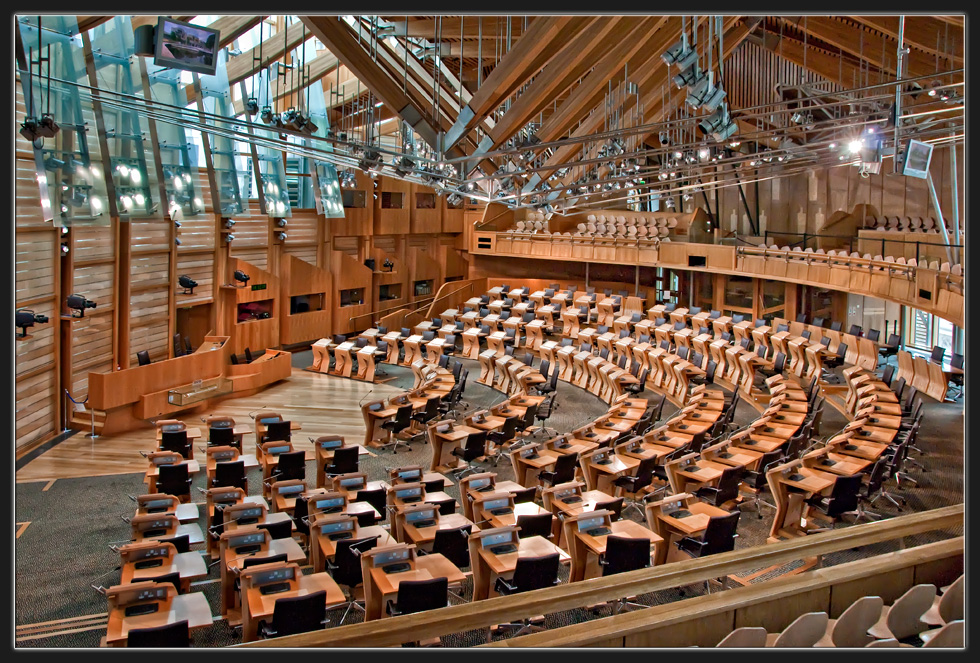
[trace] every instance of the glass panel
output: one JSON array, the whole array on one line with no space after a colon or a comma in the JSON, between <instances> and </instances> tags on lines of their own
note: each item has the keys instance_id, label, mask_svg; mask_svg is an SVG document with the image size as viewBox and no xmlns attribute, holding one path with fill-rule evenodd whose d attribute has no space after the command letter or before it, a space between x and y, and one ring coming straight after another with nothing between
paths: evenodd
<instances>
[{"instance_id":1,"label":"glass panel","mask_svg":"<svg viewBox=\"0 0 980 663\"><path fill-rule=\"evenodd\" d=\"M783 307L785 299L785 283L781 281L763 280L763 309L770 309L776 307Z\"/></svg>"},{"instance_id":2,"label":"glass panel","mask_svg":"<svg viewBox=\"0 0 980 663\"><path fill-rule=\"evenodd\" d=\"M201 163L199 131L196 141L188 138L188 131L175 121L157 120L156 125L159 152L163 173L163 182L167 197L167 210L172 217L175 209L180 209L185 217L204 213L204 205L200 193L196 188L196 174ZM178 108L187 107L186 94L181 83L180 71L156 66L147 58L146 63L151 100Z\"/></svg>"},{"instance_id":3,"label":"glass panel","mask_svg":"<svg viewBox=\"0 0 980 663\"><path fill-rule=\"evenodd\" d=\"M51 77L50 81L25 73L20 74L28 115L37 118L49 113L60 130L52 137L40 138L34 142L34 153L42 212L46 220L55 220L61 226L108 226L110 222L107 193L97 132L94 128L91 95L88 91L89 81L85 70L83 44L74 16L42 16L40 32L37 16L17 17L28 64L45 56L48 60L41 72ZM36 75L38 67L31 67Z\"/></svg>"},{"instance_id":4,"label":"glass panel","mask_svg":"<svg viewBox=\"0 0 980 663\"><path fill-rule=\"evenodd\" d=\"M100 96L103 125L110 158L110 168L116 199L117 212L122 220L134 217L158 216L162 213L155 201L158 180L152 157L147 159L146 146L149 135L144 103L128 97L143 97L143 90L139 68L141 59L134 55L135 50L131 16L117 16L111 20L91 30L93 58L99 88L126 95L105 94Z\"/></svg>"},{"instance_id":5,"label":"glass panel","mask_svg":"<svg viewBox=\"0 0 980 663\"><path fill-rule=\"evenodd\" d=\"M944 361L948 362L951 356L954 351L953 336L954 325L950 322L942 318L936 317L937 325L935 345L945 348Z\"/></svg>"},{"instance_id":6,"label":"glass panel","mask_svg":"<svg viewBox=\"0 0 980 663\"><path fill-rule=\"evenodd\" d=\"M725 305L729 307L735 307L748 309L752 310L752 301L754 284L752 277L728 276L725 288Z\"/></svg>"},{"instance_id":7,"label":"glass panel","mask_svg":"<svg viewBox=\"0 0 980 663\"><path fill-rule=\"evenodd\" d=\"M214 210L224 216L238 215L243 216L248 214L247 198L252 186L252 161L246 146L240 146L239 142L220 132L208 132L211 150L213 169L217 187L218 201ZM226 73L227 49L221 49L218 54L218 61L215 76L193 74L199 79L204 111L208 113L226 118L234 118L234 111ZM214 118L206 118L207 124L215 124ZM226 129L229 125L222 123L219 128Z\"/></svg>"},{"instance_id":8,"label":"glass panel","mask_svg":"<svg viewBox=\"0 0 980 663\"><path fill-rule=\"evenodd\" d=\"M931 350L933 343L933 318L932 314L916 309L909 308L910 314L907 319L908 328L906 334L906 343L908 346L924 350Z\"/></svg>"}]
</instances>

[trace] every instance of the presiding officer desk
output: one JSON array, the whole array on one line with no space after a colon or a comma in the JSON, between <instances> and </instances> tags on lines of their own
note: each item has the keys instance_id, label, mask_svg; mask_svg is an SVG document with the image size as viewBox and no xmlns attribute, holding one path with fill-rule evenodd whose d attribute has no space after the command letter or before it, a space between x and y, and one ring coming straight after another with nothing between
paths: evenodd
<instances>
[{"instance_id":1,"label":"presiding officer desk","mask_svg":"<svg viewBox=\"0 0 980 663\"><path fill-rule=\"evenodd\" d=\"M88 373L89 395L88 408L106 413L101 434L117 433L146 426L146 420L171 417L180 411L212 405L222 398L238 392L255 390L289 377L292 370L289 351L270 350L249 364L233 365L230 360L232 349L227 336L206 336L201 344L193 353L129 368L102 373L92 372Z\"/></svg>"}]
</instances>

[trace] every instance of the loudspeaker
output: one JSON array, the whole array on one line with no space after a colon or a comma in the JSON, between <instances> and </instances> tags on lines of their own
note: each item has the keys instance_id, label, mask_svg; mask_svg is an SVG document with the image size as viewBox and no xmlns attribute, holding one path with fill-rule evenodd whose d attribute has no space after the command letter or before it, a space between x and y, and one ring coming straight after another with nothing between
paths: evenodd
<instances>
[{"instance_id":1,"label":"loudspeaker","mask_svg":"<svg viewBox=\"0 0 980 663\"><path fill-rule=\"evenodd\" d=\"M154 57L155 53L155 34L156 26L151 24L140 26L134 29L134 38L135 54L137 55Z\"/></svg>"}]
</instances>

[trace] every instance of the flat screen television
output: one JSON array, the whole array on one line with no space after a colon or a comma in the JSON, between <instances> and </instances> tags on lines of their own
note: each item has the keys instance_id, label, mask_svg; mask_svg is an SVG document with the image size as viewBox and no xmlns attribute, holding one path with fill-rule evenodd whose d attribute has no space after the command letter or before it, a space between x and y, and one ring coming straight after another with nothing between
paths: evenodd
<instances>
[{"instance_id":1,"label":"flat screen television","mask_svg":"<svg viewBox=\"0 0 980 663\"><path fill-rule=\"evenodd\" d=\"M154 64L163 67L182 69L208 75L214 75L216 70L220 31L161 16L156 27L155 39Z\"/></svg>"},{"instance_id":2,"label":"flat screen television","mask_svg":"<svg viewBox=\"0 0 980 663\"><path fill-rule=\"evenodd\" d=\"M929 167L933 149L932 145L914 139L910 139L906 147L902 169L903 175L923 179L927 179L929 172Z\"/></svg>"}]
</instances>

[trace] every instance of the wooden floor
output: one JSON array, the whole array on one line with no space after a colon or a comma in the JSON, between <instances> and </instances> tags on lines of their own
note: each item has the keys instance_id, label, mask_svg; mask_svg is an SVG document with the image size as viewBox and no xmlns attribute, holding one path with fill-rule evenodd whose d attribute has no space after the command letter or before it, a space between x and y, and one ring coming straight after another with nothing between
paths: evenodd
<instances>
[{"instance_id":1,"label":"wooden floor","mask_svg":"<svg viewBox=\"0 0 980 663\"><path fill-rule=\"evenodd\" d=\"M291 377L251 396L224 400L211 410L175 415L190 427L201 425L201 417L214 414L232 416L238 424L253 425L249 413L261 409L278 411L285 417L302 425L302 430L292 436L296 450L313 450L309 438L331 433L343 435L349 441L362 442L365 430L360 409L361 402L387 398L402 391L395 387L314 373L294 368ZM101 436L93 440L82 431L55 446L16 472L16 482L50 481L55 479L120 474L145 471L147 462L138 451L152 451L155 447L155 429L148 427L119 434ZM254 435L250 434L243 438L243 453L254 453ZM198 442L194 458L204 443Z\"/></svg>"}]
</instances>

